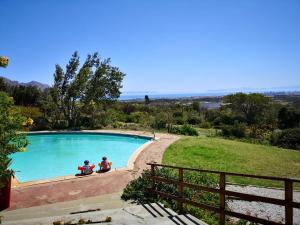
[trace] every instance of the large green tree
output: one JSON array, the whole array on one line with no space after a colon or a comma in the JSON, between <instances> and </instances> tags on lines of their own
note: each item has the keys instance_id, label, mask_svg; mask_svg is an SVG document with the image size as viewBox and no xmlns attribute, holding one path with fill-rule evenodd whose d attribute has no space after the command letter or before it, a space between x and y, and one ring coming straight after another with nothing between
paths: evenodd
<instances>
[{"instance_id":1,"label":"large green tree","mask_svg":"<svg viewBox=\"0 0 300 225\"><path fill-rule=\"evenodd\" d=\"M255 124L260 123L266 119L266 113L270 107L271 99L261 94L257 93L246 94L244 93L238 93L234 94L228 95L223 98L223 102L225 103L226 107L227 108L231 109L233 114L237 117L243 118L248 124Z\"/></svg>"},{"instance_id":2,"label":"large green tree","mask_svg":"<svg viewBox=\"0 0 300 225\"><path fill-rule=\"evenodd\" d=\"M290 106L290 107L283 106L279 111L278 114L278 124L279 128L283 129L296 128L300 126L300 109L295 107Z\"/></svg>"},{"instance_id":3,"label":"large green tree","mask_svg":"<svg viewBox=\"0 0 300 225\"><path fill-rule=\"evenodd\" d=\"M106 104L117 99L121 94L120 90L122 86L122 81L125 74L120 71L119 68L115 67L110 64L110 59L101 59L98 53L89 54L81 67L78 53L76 51L72 56L64 71L60 65L56 65L54 76L54 84L51 90L51 96L59 112L61 112L66 120L67 120L70 127L75 127L79 124L78 120L82 111L84 111L84 108L92 104Z\"/></svg>"}]
</instances>

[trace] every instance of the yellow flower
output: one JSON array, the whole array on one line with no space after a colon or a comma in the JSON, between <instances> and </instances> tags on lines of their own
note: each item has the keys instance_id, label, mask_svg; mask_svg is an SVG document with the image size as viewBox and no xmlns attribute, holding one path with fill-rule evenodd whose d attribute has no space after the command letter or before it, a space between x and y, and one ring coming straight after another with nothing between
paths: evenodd
<instances>
[{"instance_id":1,"label":"yellow flower","mask_svg":"<svg viewBox=\"0 0 300 225\"><path fill-rule=\"evenodd\" d=\"M4 56L0 56L0 67L6 67L8 65L9 61L9 59L8 58Z\"/></svg>"},{"instance_id":2,"label":"yellow flower","mask_svg":"<svg viewBox=\"0 0 300 225\"><path fill-rule=\"evenodd\" d=\"M31 126L34 122L32 118L29 117L26 122L27 127L28 126Z\"/></svg>"},{"instance_id":3,"label":"yellow flower","mask_svg":"<svg viewBox=\"0 0 300 225\"><path fill-rule=\"evenodd\" d=\"M25 147L21 147L20 150L20 152L25 152L26 150L26 148Z\"/></svg>"}]
</instances>

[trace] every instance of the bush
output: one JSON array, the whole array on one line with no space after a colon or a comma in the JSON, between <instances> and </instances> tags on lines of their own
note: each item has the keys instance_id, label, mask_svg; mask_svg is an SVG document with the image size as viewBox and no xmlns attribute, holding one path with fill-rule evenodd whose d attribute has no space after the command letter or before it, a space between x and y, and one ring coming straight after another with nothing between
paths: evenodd
<instances>
[{"instance_id":1,"label":"bush","mask_svg":"<svg viewBox=\"0 0 300 225\"><path fill-rule=\"evenodd\" d=\"M133 200L138 203L142 204L161 201L166 207L169 207L178 212L177 202L173 200L169 199L164 200L160 200L157 195L153 195L149 190L151 183L147 176L151 175L149 170L144 170L140 177L130 182L123 191L121 198L124 200ZM184 190L184 198L192 200L199 203L208 204L214 206L219 204L219 195L202 191L195 191L186 187ZM195 172L185 171L184 176L184 181L190 183L216 188L217 186L217 182L216 177L203 173ZM188 213L192 214L198 218L202 219L210 224L218 224L218 217L217 215L201 209L189 206L184 205L184 210ZM178 189L176 185L159 182L155 185L155 190L167 193L173 195L178 195ZM157 169L155 171L156 176L160 176L166 178L174 179L178 179L178 171L173 169L165 168Z\"/></svg>"},{"instance_id":2,"label":"bush","mask_svg":"<svg viewBox=\"0 0 300 225\"><path fill-rule=\"evenodd\" d=\"M246 136L246 125L244 123L240 123L236 121L235 120L234 125L222 125L221 127L222 135L227 137L232 136L240 138L242 138Z\"/></svg>"},{"instance_id":3,"label":"bush","mask_svg":"<svg viewBox=\"0 0 300 225\"><path fill-rule=\"evenodd\" d=\"M68 121L66 120L59 120L55 121L55 122L53 126L54 129L67 129L68 127Z\"/></svg>"},{"instance_id":4,"label":"bush","mask_svg":"<svg viewBox=\"0 0 300 225\"><path fill-rule=\"evenodd\" d=\"M174 119L175 124L179 125L183 125L185 122L184 118L182 117L178 117Z\"/></svg>"},{"instance_id":5,"label":"bush","mask_svg":"<svg viewBox=\"0 0 300 225\"><path fill-rule=\"evenodd\" d=\"M187 123L193 125L197 125L201 123L201 118L196 116L189 116L187 120Z\"/></svg>"},{"instance_id":6,"label":"bush","mask_svg":"<svg viewBox=\"0 0 300 225\"><path fill-rule=\"evenodd\" d=\"M112 124L113 128L124 128L126 125L126 123L118 121L117 121Z\"/></svg>"},{"instance_id":7,"label":"bush","mask_svg":"<svg viewBox=\"0 0 300 225\"><path fill-rule=\"evenodd\" d=\"M277 129L273 131L270 137L270 144L275 145L277 144L279 138L282 133L282 131L278 129Z\"/></svg>"},{"instance_id":8,"label":"bush","mask_svg":"<svg viewBox=\"0 0 300 225\"><path fill-rule=\"evenodd\" d=\"M278 136L274 137L273 136L272 144L276 145L280 147L293 149L298 150L300 150L300 128L295 128L297 129L290 129L284 130L280 133L276 134Z\"/></svg>"},{"instance_id":9,"label":"bush","mask_svg":"<svg viewBox=\"0 0 300 225\"><path fill-rule=\"evenodd\" d=\"M51 129L49 122L44 118L40 117L42 118L36 118L38 119L34 120L34 123L30 130L35 130L33 131L40 130L47 130Z\"/></svg>"},{"instance_id":10,"label":"bush","mask_svg":"<svg viewBox=\"0 0 300 225\"><path fill-rule=\"evenodd\" d=\"M211 128L211 126L210 122L206 121L202 121L204 122L201 122L200 127L202 128L206 128L207 129Z\"/></svg>"},{"instance_id":11,"label":"bush","mask_svg":"<svg viewBox=\"0 0 300 225\"><path fill-rule=\"evenodd\" d=\"M176 126L172 127L171 133L183 135L196 136L198 136L199 135L197 130L191 126L186 124L182 126Z\"/></svg>"},{"instance_id":12,"label":"bush","mask_svg":"<svg viewBox=\"0 0 300 225\"><path fill-rule=\"evenodd\" d=\"M151 125L152 128L159 129L165 129L167 124L167 115L164 113L158 113L157 116L156 114L152 124Z\"/></svg>"}]
</instances>

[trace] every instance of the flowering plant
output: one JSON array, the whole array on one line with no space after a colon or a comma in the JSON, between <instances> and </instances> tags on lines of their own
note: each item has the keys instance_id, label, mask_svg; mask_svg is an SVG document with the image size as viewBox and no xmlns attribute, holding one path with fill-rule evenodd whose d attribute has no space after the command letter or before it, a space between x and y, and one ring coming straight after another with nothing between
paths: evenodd
<instances>
[{"instance_id":1,"label":"flowering plant","mask_svg":"<svg viewBox=\"0 0 300 225\"><path fill-rule=\"evenodd\" d=\"M9 61L8 57L2 56L0 56L0 67L7 67L7 66L9 62Z\"/></svg>"},{"instance_id":2,"label":"flowering plant","mask_svg":"<svg viewBox=\"0 0 300 225\"><path fill-rule=\"evenodd\" d=\"M26 122L26 126L28 126L28 127L33 125L34 122L33 119L29 117L30 118L27 118Z\"/></svg>"}]
</instances>

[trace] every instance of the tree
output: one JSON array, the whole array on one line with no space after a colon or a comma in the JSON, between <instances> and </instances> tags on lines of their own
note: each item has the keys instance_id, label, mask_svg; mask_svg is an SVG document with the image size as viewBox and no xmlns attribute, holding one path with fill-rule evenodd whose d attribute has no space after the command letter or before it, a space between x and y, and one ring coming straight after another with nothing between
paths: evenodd
<instances>
[{"instance_id":1,"label":"tree","mask_svg":"<svg viewBox=\"0 0 300 225\"><path fill-rule=\"evenodd\" d=\"M9 91L8 90L8 86L4 79L1 77L0 78L0 91L5 92Z\"/></svg>"},{"instance_id":2,"label":"tree","mask_svg":"<svg viewBox=\"0 0 300 225\"><path fill-rule=\"evenodd\" d=\"M19 112L14 109L13 104L13 99L3 92L0 92L0 152L0 187L4 185L9 178L13 173L13 171L8 169L9 165L11 161L9 155L19 151L24 151L27 144L26 136L18 132L22 129L22 125L26 118L22 117Z\"/></svg>"},{"instance_id":3,"label":"tree","mask_svg":"<svg viewBox=\"0 0 300 225\"><path fill-rule=\"evenodd\" d=\"M200 102L198 101L194 101L192 104L192 109L198 112L200 111Z\"/></svg>"},{"instance_id":4,"label":"tree","mask_svg":"<svg viewBox=\"0 0 300 225\"><path fill-rule=\"evenodd\" d=\"M145 95L145 103L146 105L150 104L150 100L148 95Z\"/></svg>"},{"instance_id":5,"label":"tree","mask_svg":"<svg viewBox=\"0 0 300 225\"><path fill-rule=\"evenodd\" d=\"M278 125L280 129L284 129L293 128L299 127L300 121L300 111L294 107L285 107L285 106L281 108L278 113Z\"/></svg>"},{"instance_id":6,"label":"tree","mask_svg":"<svg viewBox=\"0 0 300 225\"><path fill-rule=\"evenodd\" d=\"M92 102L96 104L106 104L117 99L120 95L120 90L122 87L121 83L125 74L121 72L118 68L110 65L110 59L105 59L101 60L98 53L94 53L93 55L88 55L84 63L80 69L79 67L80 63L78 54L76 51L72 56L64 71L61 66L56 65L54 76L54 85L51 91L51 95L54 102L55 102L58 109L64 116L70 127L74 127L78 125L78 120L80 116L81 109Z\"/></svg>"},{"instance_id":7,"label":"tree","mask_svg":"<svg viewBox=\"0 0 300 225\"><path fill-rule=\"evenodd\" d=\"M236 93L238 94L234 94L228 95L223 98L223 102L224 102L226 106L224 107L231 109L233 113L236 117L241 117L245 119L245 120L249 125L261 123L265 118L264 119L265 112L269 109L270 105L270 99L267 97L261 94L257 93L248 94L242 93Z\"/></svg>"}]
</instances>

